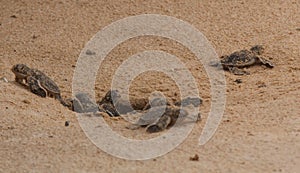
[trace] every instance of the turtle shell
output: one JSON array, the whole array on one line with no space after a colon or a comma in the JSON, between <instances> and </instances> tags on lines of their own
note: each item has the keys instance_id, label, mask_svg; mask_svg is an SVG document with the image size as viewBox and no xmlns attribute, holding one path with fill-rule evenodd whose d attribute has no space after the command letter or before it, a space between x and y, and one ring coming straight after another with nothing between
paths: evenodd
<instances>
[{"instance_id":1,"label":"turtle shell","mask_svg":"<svg viewBox=\"0 0 300 173\"><path fill-rule=\"evenodd\" d=\"M167 106L167 108L164 106L160 106L158 107L153 107L144 113L142 114L140 118L136 124L143 126L143 125L147 125L152 124L158 120L167 110L165 109L169 109Z\"/></svg>"},{"instance_id":2,"label":"turtle shell","mask_svg":"<svg viewBox=\"0 0 300 173\"><path fill-rule=\"evenodd\" d=\"M50 92L54 94L60 94L60 90L56 83L42 72L36 69L33 69L33 77L38 80L40 81L41 86L49 92Z\"/></svg>"},{"instance_id":3,"label":"turtle shell","mask_svg":"<svg viewBox=\"0 0 300 173\"><path fill-rule=\"evenodd\" d=\"M246 50L240 50L242 51L237 51L233 53L228 56L223 56L221 60L221 64L224 66L241 67L249 66L250 65L254 64L256 61L256 57L254 53L250 51Z\"/></svg>"}]
</instances>

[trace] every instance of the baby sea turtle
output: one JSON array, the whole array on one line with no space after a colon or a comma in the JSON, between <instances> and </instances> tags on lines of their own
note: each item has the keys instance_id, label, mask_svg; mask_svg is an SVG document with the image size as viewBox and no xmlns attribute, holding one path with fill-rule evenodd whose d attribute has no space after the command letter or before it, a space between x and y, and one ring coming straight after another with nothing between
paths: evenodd
<instances>
[{"instance_id":1,"label":"baby sea turtle","mask_svg":"<svg viewBox=\"0 0 300 173\"><path fill-rule=\"evenodd\" d=\"M190 98L184 99L180 102L186 103L181 105L183 107L179 107L174 105L168 104L160 105L160 104L163 99L163 98L159 101L156 100L159 98L155 98L154 100L153 98L154 103L151 104L151 109L143 109L143 111L137 111L129 113L129 116L133 116L133 114L140 114L139 117L140 117L137 122L127 128L131 129L136 129L140 127L146 127L146 131L150 133L153 133L162 131L174 125L178 120L182 120L189 116L191 113L189 110L189 106L199 107L200 103L199 99L194 98ZM200 120L201 118L199 113L197 117L196 121ZM154 104L155 103L159 103L158 105Z\"/></svg>"},{"instance_id":2,"label":"baby sea turtle","mask_svg":"<svg viewBox=\"0 0 300 173\"><path fill-rule=\"evenodd\" d=\"M59 87L57 86L55 82L42 72L41 71L36 69L32 69L27 66L23 64L17 64L12 67L12 71L15 75L15 81L23 85L28 85L31 92L42 97L47 97L45 96L53 97L61 102L64 106L68 106L63 100L61 96ZM25 84L24 82L25 79Z\"/></svg>"},{"instance_id":3,"label":"baby sea turtle","mask_svg":"<svg viewBox=\"0 0 300 173\"><path fill-rule=\"evenodd\" d=\"M74 98L72 98L68 99L69 102L71 106L70 107L71 110L77 112L79 116L86 116L90 117L94 116L97 117L102 116L101 112L102 112L99 108L99 107L90 96L88 93L83 92L79 92L77 93L76 93Z\"/></svg>"},{"instance_id":4,"label":"baby sea turtle","mask_svg":"<svg viewBox=\"0 0 300 173\"><path fill-rule=\"evenodd\" d=\"M80 93L75 94L75 98L71 100L72 104L72 110L79 113L88 113L90 112L95 113L99 111L98 105L94 102L88 94L83 92L78 92Z\"/></svg>"},{"instance_id":5,"label":"baby sea turtle","mask_svg":"<svg viewBox=\"0 0 300 173\"><path fill-rule=\"evenodd\" d=\"M188 116L188 112L186 110L178 108L179 107L173 107L170 106L166 107L165 111L161 117L155 122L149 125L146 129L147 132L149 133L153 133L162 131L168 128L169 127L173 126L176 122L176 121L181 120L186 117Z\"/></svg>"},{"instance_id":6,"label":"baby sea turtle","mask_svg":"<svg viewBox=\"0 0 300 173\"><path fill-rule=\"evenodd\" d=\"M118 90L109 90L105 95L98 103L100 110L107 113L108 114L113 117L116 116L120 116L120 114L125 114L133 111L133 109L130 104L130 102L123 99L122 99L120 94Z\"/></svg>"},{"instance_id":7,"label":"baby sea turtle","mask_svg":"<svg viewBox=\"0 0 300 173\"><path fill-rule=\"evenodd\" d=\"M242 68L250 66L257 64L263 64L270 68L274 68L274 64L270 61L266 59L261 56L264 50L263 46L259 45L255 45L249 50L244 50L233 52L232 54L223 56L221 58L220 63L214 63L210 64L213 66L217 66L221 65L224 69L228 70L232 73L236 75L240 75L251 74L241 69Z\"/></svg>"}]
</instances>

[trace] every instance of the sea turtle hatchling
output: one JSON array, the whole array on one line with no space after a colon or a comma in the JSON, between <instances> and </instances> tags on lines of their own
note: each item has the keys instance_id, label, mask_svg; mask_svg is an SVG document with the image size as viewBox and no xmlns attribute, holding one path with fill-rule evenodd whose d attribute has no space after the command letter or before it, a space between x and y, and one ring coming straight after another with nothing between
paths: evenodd
<instances>
[{"instance_id":1,"label":"sea turtle hatchling","mask_svg":"<svg viewBox=\"0 0 300 173\"><path fill-rule=\"evenodd\" d=\"M147 132L149 133L153 133L162 131L172 126L177 122L175 121L180 121L187 117L188 115L188 111L184 109L181 109L177 107L173 107L170 106L166 107L165 111L162 116L153 123L148 125L146 129Z\"/></svg>"},{"instance_id":2,"label":"sea turtle hatchling","mask_svg":"<svg viewBox=\"0 0 300 173\"><path fill-rule=\"evenodd\" d=\"M74 111L80 113L88 113L90 112L95 113L99 111L98 105L95 103L89 95L89 94L83 92L79 92L75 94L75 98L73 99L71 99L72 109Z\"/></svg>"},{"instance_id":3,"label":"sea turtle hatchling","mask_svg":"<svg viewBox=\"0 0 300 173\"><path fill-rule=\"evenodd\" d=\"M233 53L229 55L221 56L221 61L220 63L216 63L212 62L211 65L214 66L220 66L220 65L225 69L236 75L241 75L250 74L250 73L241 69L242 68L250 66L257 64L263 64L270 68L274 68L274 64L270 61L266 59L261 56L264 50L263 46L259 45L255 45L249 50L244 50L233 52Z\"/></svg>"},{"instance_id":4,"label":"sea turtle hatchling","mask_svg":"<svg viewBox=\"0 0 300 173\"><path fill-rule=\"evenodd\" d=\"M120 116L120 114L125 114L133 111L133 107L132 109L130 102L125 100L126 99L121 98L121 96L118 90L109 90L105 95L98 103L100 111L105 112L109 115L113 117L118 116Z\"/></svg>"},{"instance_id":5,"label":"sea turtle hatchling","mask_svg":"<svg viewBox=\"0 0 300 173\"><path fill-rule=\"evenodd\" d=\"M193 122L202 120L201 119L201 117L200 113L194 114L196 113L191 111L194 109L190 107L199 107L202 102L201 98L195 97L196 98L187 97L178 102L176 102L174 106L167 106L164 113L163 114L157 121L147 126L146 132L153 133L163 131L163 130L173 126L177 121L181 121L187 117L192 118Z\"/></svg>"},{"instance_id":6,"label":"sea turtle hatchling","mask_svg":"<svg viewBox=\"0 0 300 173\"><path fill-rule=\"evenodd\" d=\"M162 131L172 126L177 122L175 121L179 121L183 120L188 117L195 121L197 121L201 120L201 117L199 113L196 115L196 119L195 120L195 115L190 110L190 106L198 107L199 106L201 102L199 98L189 98L181 100L186 104L181 105L181 107L174 105L167 104L162 106L160 105L157 106L153 104L151 105L151 109L145 109L141 111L136 111L128 113L127 116L134 116L138 114L139 119L133 124L127 127L128 128L133 130L138 128L141 127L146 127L146 131L149 133L153 133Z\"/></svg>"},{"instance_id":7,"label":"sea turtle hatchling","mask_svg":"<svg viewBox=\"0 0 300 173\"><path fill-rule=\"evenodd\" d=\"M12 67L12 71L15 75L15 81L23 85L28 85L31 92L42 97L47 97L45 96L53 97L58 100L65 106L70 106L64 102L62 98L60 92L60 90L56 83L45 74L39 70L37 69L32 69L27 66L24 64L17 64ZM25 84L24 82L25 79Z\"/></svg>"}]
</instances>

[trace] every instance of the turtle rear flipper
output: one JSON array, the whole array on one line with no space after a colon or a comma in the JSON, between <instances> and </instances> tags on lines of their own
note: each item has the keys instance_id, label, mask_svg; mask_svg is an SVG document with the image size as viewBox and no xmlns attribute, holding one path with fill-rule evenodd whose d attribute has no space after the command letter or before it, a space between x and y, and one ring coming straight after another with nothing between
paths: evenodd
<instances>
[{"instance_id":1,"label":"turtle rear flipper","mask_svg":"<svg viewBox=\"0 0 300 173\"><path fill-rule=\"evenodd\" d=\"M240 69L236 67L228 67L228 70L232 73L236 75L249 75L250 73L241 69Z\"/></svg>"},{"instance_id":2,"label":"turtle rear flipper","mask_svg":"<svg viewBox=\"0 0 300 173\"><path fill-rule=\"evenodd\" d=\"M153 133L162 131L167 128L170 124L172 120L170 116L166 115L164 116L163 116L155 123L148 126L146 130L149 133Z\"/></svg>"},{"instance_id":3,"label":"turtle rear flipper","mask_svg":"<svg viewBox=\"0 0 300 173\"><path fill-rule=\"evenodd\" d=\"M270 61L262 57L259 56L257 57L260 62L270 68L273 68L275 65Z\"/></svg>"},{"instance_id":4,"label":"turtle rear flipper","mask_svg":"<svg viewBox=\"0 0 300 173\"><path fill-rule=\"evenodd\" d=\"M45 97L47 96L47 92L41 85L39 80L37 80L34 78L30 76L25 80L27 80L30 91L35 94L40 96L41 97Z\"/></svg>"},{"instance_id":5,"label":"turtle rear flipper","mask_svg":"<svg viewBox=\"0 0 300 173\"><path fill-rule=\"evenodd\" d=\"M113 117L120 116L119 112L117 111L113 105L108 103L105 103L99 106L101 108L98 108L102 111L106 112L109 116Z\"/></svg>"}]
</instances>

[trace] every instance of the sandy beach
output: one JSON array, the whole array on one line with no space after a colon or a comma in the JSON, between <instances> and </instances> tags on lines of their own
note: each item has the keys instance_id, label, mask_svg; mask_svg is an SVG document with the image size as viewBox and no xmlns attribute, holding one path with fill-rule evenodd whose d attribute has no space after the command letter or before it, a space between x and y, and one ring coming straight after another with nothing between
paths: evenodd
<instances>
[{"instance_id":1,"label":"sandy beach","mask_svg":"<svg viewBox=\"0 0 300 173\"><path fill-rule=\"evenodd\" d=\"M68 1L2 0L0 4L0 78L6 78L8 82L0 79L0 172L171 172L288 172L300 172L300 1L295 0L287 1L274 0L234 1L163 0L143 1L122 0L118 1L86 0ZM176 56L182 61L194 77L203 103L200 109L202 121L196 123L192 131L182 144L170 152L162 156L141 161L121 159L113 156L101 150L85 135L78 121L76 114L60 104L57 100L48 97L44 98L35 95L21 85L15 82L15 77L11 70L14 64L22 63L42 71L54 80L61 90L61 94L64 99L72 97L72 80L79 56L88 41L99 31L113 22L128 17L143 14L160 14L174 17L187 22L203 33L218 55L227 55L237 50L248 49L257 44L263 45L265 49L264 55L276 65L271 69L261 65L246 68L250 75L237 76L226 71L226 101L225 110L220 124L214 136L203 146L198 146L198 140L207 120L212 102L209 79L202 65L188 48L172 40L156 36L143 36L130 39L118 45L110 51L98 70L95 85L95 96L97 100L101 99L110 88L116 69L131 55L147 50L160 50ZM130 97L147 99L152 91L161 91L171 102L179 99L179 89L175 82L163 73L151 71L140 75L130 84ZM147 134L145 129L131 130L125 128L128 123L121 118L113 118L105 117L106 121L115 131L124 136L141 139L147 139L160 134ZM196 155L200 157L195 162L189 159ZM65 126L66 121L70 122L70 126ZM242 83L236 82L237 78Z\"/></svg>"}]
</instances>

